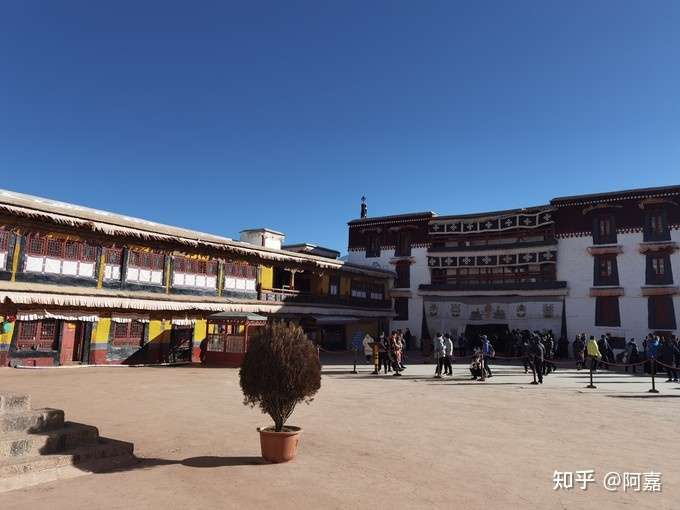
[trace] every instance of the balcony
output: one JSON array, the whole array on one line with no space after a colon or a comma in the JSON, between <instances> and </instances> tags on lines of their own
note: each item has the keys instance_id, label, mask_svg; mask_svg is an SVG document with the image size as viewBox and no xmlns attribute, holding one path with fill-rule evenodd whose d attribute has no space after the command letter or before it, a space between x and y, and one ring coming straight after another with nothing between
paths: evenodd
<instances>
[{"instance_id":1,"label":"balcony","mask_svg":"<svg viewBox=\"0 0 680 510\"><path fill-rule=\"evenodd\" d=\"M259 301L304 304L314 304L344 306L359 308L390 309L392 308L391 300L361 298L327 295L321 295L289 289L261 289L258 294Z\"/></svg>"},{"instance_id":2,"label":"balcony","mask_svg":"<svg viewBox=\"0 0 680 510\"><path fill-rule=\"evenodd\" d=\"M450 290L454 291L471 290L543 290L566 288L566 282L555 280L554 273L528 272L519 274L494 274L488 273L465 275L432 275L430 284L419 285L420 290Z\"/></svg>"}]
</instances>

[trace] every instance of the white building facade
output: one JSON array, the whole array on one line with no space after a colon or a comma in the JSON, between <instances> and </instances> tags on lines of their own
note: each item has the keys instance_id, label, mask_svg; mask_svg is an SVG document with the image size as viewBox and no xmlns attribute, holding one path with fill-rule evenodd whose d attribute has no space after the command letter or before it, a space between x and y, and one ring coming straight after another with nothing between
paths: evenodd
<instances>
[{"instance_id":1,"label":"white building facade","mask_svg":"<svg viewBox=\"0 0 680 510\"><path fill-rule=\"evenodd\" d=\"M482 333L497 337L501 345L513 330L552 331L555 337L565 336L571 341L577 333L600 335L609 333L618 348L633 337L640 344L650 331L666 336L678 334L680 259L680 186L555 198L547 205L504 211L442 217L430 212L357 219L349 223L349 261L397 271L397 278L391 294L397 315L390 325L391 329L409 329L420 341L442 331L475 338Z\"/></svg>"}]
</instances>

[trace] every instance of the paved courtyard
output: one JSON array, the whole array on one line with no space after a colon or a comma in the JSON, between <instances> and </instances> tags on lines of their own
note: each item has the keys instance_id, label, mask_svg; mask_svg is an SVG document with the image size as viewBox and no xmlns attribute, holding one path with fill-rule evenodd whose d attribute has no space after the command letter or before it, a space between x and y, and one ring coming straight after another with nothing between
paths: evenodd
<instances>
[{"instance_id":1,"label":"paved courtyard","mask_svg":"<svg viewBox=\"0 0 680 510\"><path fill-rule=\"evenodd\" d=\"M458 365L452 379L432 380L432 365L412 364L401 378L370 375L367 365L359 366L361 374L351 375L347 365L325 365L321 391L311 406L300 405L289 423L305 427L299 458L285 466L261 463L256 426L268 424L269 418L243 405L236 370L193 367L127 368L109 367L36 370L0 369L1 390L30 393L35 406L63 407L69 420L98 426L103 436L133 442L140 464L111 473L98 473L0 495L0 509L84 509L335 508L524 508L671 509L680 507L680 385L659 381L660 395L648 394L649 378L606 373L596 375L597 390L586 390L587 374L566 369L547 377L544 386L529 386L530 377L515 367L496 367L496 375L483 384L469 380L466 367ZM608 471L649 472L662 472L663 493L606 492L601 480ZM594 469L596 483L587 490L552 491L553 472Z\"/></svg>"}]
</instances>

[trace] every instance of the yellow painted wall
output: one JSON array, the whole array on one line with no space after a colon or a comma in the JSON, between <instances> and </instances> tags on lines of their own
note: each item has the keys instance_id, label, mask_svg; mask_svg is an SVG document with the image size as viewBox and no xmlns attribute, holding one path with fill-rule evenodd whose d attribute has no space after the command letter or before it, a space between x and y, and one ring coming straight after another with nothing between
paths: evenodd
<instances>
[{"instance_id":1,"label":"yellow painted wall","mask_svg":"<svg viewBox=\"0 0 680 510\"><path fill-rule=\"evenodd\" d=\"M169 336L169 332L172 328L172 321L167 320L152 319L149 323L149 342L162 343L168 343L170 338Z\"/></svg>"},{"instance_id":2,"label":"yellow painted wall","mask_svg":"<svg viewBox=\"0 0 680 510\"><path fill-rule=\"evenodd\" d=\"M194 328L194 336L193 338L195 346L200 344L206 338L207 334L207 320L201 319L195 321Z\"/></svg>"},{"instance_id":3,"label":"yellow painted wall","mask_svg":"<svg viewBox=\"0 0 680 510\"><path fill-rule=\"evenodd\" d=\"M14 328L16 322L11 322L10 325L10 330L6 333L0 333L0 344L4 345L8 345L11 344ZM0 324L3 322L5 317L1 316L0 317Z\"/></svg>"},{"instance_id":4,"label":"yellow painted wall","mask_svg":"<svg viewBox=\"0 0 680 510\"><path fill-rule=\"evenodd\" d=\"M100 317L96 325L93 329L91 340L91 344L107 344L109 340L109 337L111 325L111 318L106 318Z\"/></svg>"},{"instance_id":5,"label":"yellow painted wall","mask_svg":"<svg viewBox=\"0 0 680 510\"><path fill-rule=\"evenodd\" d=\"M273 288L274 277L274 273L273 266L260 266L260 285L262 288L269 289Z\"/></svg>"}]
</instances>

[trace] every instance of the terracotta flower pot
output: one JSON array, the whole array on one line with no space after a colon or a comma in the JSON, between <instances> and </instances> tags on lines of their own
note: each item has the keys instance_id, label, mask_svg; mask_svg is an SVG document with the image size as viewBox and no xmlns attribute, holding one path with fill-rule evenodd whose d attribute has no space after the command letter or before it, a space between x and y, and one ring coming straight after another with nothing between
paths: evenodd
<instances>
[{"instance_id":1,"label":"terracotta flower pot","mask_svg":"<svg viewBox=\"0 0 680 510\"><path fill-rule=\"evenodd\" d=\"M283 431L279 432L274 431L274 427L257 427L260 434L261 450L262 457L270 462L276 463L287 462L296 456L302 428L293 426L284 426Z\"/></svg>"}]
</instances>

